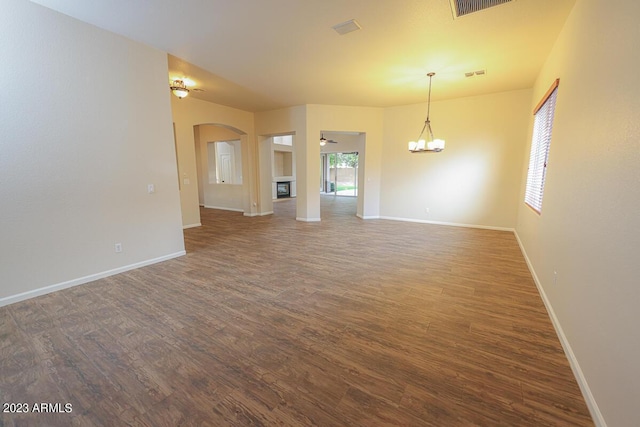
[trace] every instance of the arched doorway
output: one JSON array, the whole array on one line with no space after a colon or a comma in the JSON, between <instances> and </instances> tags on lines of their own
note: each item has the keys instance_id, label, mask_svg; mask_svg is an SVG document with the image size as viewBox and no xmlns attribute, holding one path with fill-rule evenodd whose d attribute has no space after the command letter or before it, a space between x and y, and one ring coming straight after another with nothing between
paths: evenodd
<instances>
[{"instance_id":1,"label":"arched doorway","mask_svg":"<svg viewBox=\"0 0 640 427\"><path fill-rule=\"evenodd\" d=\"M196 168L198 192L198 202L201 207L243 212L247 212L247 207L250 207L248 184L246 177L247 164L246 133L234 127L217 123L204 123L193 126L196 163Z\"/></svg>"}]
</instances>

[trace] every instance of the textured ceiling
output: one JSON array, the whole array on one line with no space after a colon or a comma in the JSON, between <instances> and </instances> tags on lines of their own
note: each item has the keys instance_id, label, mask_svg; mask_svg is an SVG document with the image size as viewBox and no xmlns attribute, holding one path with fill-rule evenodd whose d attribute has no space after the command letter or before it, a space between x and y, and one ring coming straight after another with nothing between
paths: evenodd
<instances>
[{"instance_id":1,"label":"textured ceiling","mask_svg":"<svg viewBox=\"0 0 640 427\"><path fill-rule=\"evenodd\" d=\"M459 18L453 19L449 0L185 0L179 2L163 0L32 0L38 3L97 26L157 48L169 53L169 73L171 77L189 77L204 91L190 96L250 111L258 111L300 104L325 104L371 106L381 107L426 102L429 71L437 72L433 82L433 100L444 99L532 87L531 86L576 0L516 0ZM363 29L341 36L330 27L353 18L358 21ZM464 72L486 69L485 76L464 77Z\"/></svg>"}]
</instances>

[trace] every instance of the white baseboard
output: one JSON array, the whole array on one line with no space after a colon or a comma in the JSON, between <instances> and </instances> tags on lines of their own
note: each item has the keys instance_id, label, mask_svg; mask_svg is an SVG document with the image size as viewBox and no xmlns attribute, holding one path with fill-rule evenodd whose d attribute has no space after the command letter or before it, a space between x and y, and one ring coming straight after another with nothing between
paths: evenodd
<instances>
[{"instance_id":1,"label":"white baseboard","mask_svg":"<svg viewBox=\"0 0 640 427\"><path fill-rule=\"evenodd\" d=\"M374 219L381 219L381 217L379 216L365 216L357 214L356 215L357 217L363 219L363 220Z\"/></svg>"},{"instance_id":2,"label":"white baseboard","mask_svg":"<svg viewBox=\"0 0 640 427\"><path fill-rule=\"evenodd\" d=\"M0 307L53 292L80 285L113 275L164 261L185 255L186 251L183 250L178 252L155 258L117 268L94 274L56 284L51 285L7 297L0 298Z\"/></svg>"},{"instance_id":3,"label":"white baseboard","mask_svg":"<svg viewBox=\"0 0 640 427\"><path fill-rule=\"evenodd\" d=\"M576 357L557 317L544 289L541 284L517 232L514 229L514 234L541 297L566 355L589 410L595 425L599 427L607 427L607 425L581 369Z\"/></svg>"},{"instance_id":4,"label":"white baseboard","mask_svg":"<svg viewBox=\"0 0 640 427\"><path fill-rule=\"evenodd\" d=\"M296 217L297 222L298 221L307 222L320 222L321 220L321 218L308 218Z\"/></svg>"},{"instance_id":5,"label":"white baseboard","mask_svg":"<svg viewBox=\"0 0 640 427\"><path fill-rule=\"evenodd\" d=\"M515 232L514 228L481 225L458 223L447 222L423 220L407 218L384 216L378 216L379 219L410 222L440 225L460 227L469 228L486 229L491 230L504 231Z\"/></svg>"},{"instance_id":6,"label":"white baseboard","mask_svg":"<svg viewBox=\"0 0 640 427\"><path fill-rule=\"evenodd\" d=\"M200 223L195 223L193 224L183 225L183 227L181 228L186 229L193 228L202 226L202 224Z\"/></svg>"},{"instance_id":7,"label":"white baseboard","mask_svg":"<svg viewBox=\"0 0 640 427\"><path fill-rule=\"evenodd\" d=\"M267 211L269 212L255 213L251 214L245 213L244 216L249 216L253 217L258 216L264 216L271 215L275 212L271 211Z\"/></svg>"},{"instance_id":8,"label":"white baseboard","mask_svg":"<svg viewBox=\"0 0 640 427\"><path fill-rule=\"evenodd\" d=\"M227 207L213 206L205 205L204 207L208 209L214 209L230 211L239 212L244 212L244 209L232 208Z\"/></svg>"}]
</instances>

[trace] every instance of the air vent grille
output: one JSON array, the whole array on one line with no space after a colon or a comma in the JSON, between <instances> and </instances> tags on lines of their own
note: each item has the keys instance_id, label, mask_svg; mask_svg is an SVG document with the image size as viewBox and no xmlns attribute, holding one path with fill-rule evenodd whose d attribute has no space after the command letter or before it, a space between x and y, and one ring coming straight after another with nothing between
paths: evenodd
<instances>
[{"instance_id":1,"label":"air vent grille","mask_svg":"<svg viewBox=\"0 0 640 427\"><path fill-rule=\"evenodd\" d=\"M452 11L455 18L463 16L486 9L495 6L510 2L513 0L450 0L451 4Z\"/></svg>"},{"instance_id":2,"label":"air vent grille","mask_svg":"<svg viewBox=\"0 0 640 427\"><path fill-rule=\"evenodd\" d=\"M338 34L343 35L361 29L361 27L358 22L354 19L350 19L352 20L347 21L337 24L332 27Z\"/></svg>"}]
</instances>

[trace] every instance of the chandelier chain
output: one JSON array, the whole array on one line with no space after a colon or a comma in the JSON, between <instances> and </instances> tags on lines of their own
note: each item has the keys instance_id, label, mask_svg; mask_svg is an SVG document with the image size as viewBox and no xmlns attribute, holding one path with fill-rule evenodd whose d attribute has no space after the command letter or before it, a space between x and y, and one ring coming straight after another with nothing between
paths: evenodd
<instances>
[{"instance_id":1,"label":"chandelier chain","mask_svg":"<svg viewBox=\"0 0 640 427\"><path fill-rule=\"evenodd\" d=\"M436 73L431 72L427 74L430 80L429 81L428 100L427 117L424 123L424 125L421 131L417 140L420 140L425 131L428 127L429 135L432 141L434 139L432 130L430 124L430 105L431 95L432 83L432 79L435 74Z\"/></svg>"}]
</instances>

